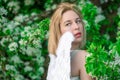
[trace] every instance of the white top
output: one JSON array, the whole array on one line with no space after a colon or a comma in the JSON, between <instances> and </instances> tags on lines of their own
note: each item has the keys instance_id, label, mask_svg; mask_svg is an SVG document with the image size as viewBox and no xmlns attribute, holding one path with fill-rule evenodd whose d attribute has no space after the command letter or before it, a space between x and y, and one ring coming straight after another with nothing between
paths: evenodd
<instances>
[{"instance_id":1,"label":"white top","mask_svg":"<svg viewBox=\"0 0 120 80\"><path fill-rule=\"evenodd\" d=\"M73 39L74 41L74 37L72 33L71 32L67 32L63 34L60 39L57 50L56 51L56 56L50 53L49 57L50 55L50 61L48 69L47 80L80 80L79 77L70 77L71 75L71 68L70 64L71 58L70 52L71 54L71 49L70 51L72 44Z\"/></svg>"},{"instance_id":2,"label":"white top","mask_svg":"<svg viewBox=\"0 0 120 80\"><path fill-rule=\"evenodd\" d=\"M75 76L77 77L71 77L70 80L80 80L79 76Z\"/></svg>"}]
</instances>

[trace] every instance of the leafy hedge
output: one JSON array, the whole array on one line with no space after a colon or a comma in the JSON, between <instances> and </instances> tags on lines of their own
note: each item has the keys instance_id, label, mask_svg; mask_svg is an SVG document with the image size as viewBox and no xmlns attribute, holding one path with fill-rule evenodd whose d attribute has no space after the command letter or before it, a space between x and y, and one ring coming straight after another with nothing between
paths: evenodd
<instances>
[{"instance_id":1,"label":"leafy hedge","mask_svg":"<svg viewBox=\"0 0 120 80\"><path fill-rule=\"evenodd\" d=\"M49 18L51 15L57 4L61 2L67 1L68 0L39 0L10 0L12 1L6 0L0 0L0 53L0 80L45 80L47 68L48 60L47 41L49 33L48 30L49 22ZM86 0L87 1L79 0L70 0L68 1L76 4L81 8L79 9L81 9L84 20L85 25L87 32L87 43L85 49L89 52L89 56L86 59L86 69L88 73L94 77L96 77L100 80L119 80L120 78L120 45L119 47L120 41L120 9L119 4L120 6L119 0L114 1L98 0L100 2L99 6L94 4L93 0L90 1ZM114 4L114 7L110 6ZM104 7L102 7L106 5L108 6Z\"/></svg>"}]
</instances>

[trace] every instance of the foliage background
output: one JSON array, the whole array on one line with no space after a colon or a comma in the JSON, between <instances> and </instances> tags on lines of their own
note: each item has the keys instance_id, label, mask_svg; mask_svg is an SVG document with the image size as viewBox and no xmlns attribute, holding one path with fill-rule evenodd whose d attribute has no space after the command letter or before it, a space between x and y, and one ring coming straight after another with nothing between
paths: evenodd
<instances>
[{"instance_id":1,"label":"foliage background","mask_svg":"<svg viewBox=\"0 0 120 80\"><path fill-rule=\"evenodd\" d=\"M64 2L69 2L74 3L81 9L87 33L87 43L85 49L89 52L89 56L86 59L86 68L88 73L94 77L96 77L100 80L120 80L120 45L120 5L119 0L0 0L0 80L45 80L48 65L49 61L47 47L47 41L49 33L48 31L49 27L50 16L51 16L55 8L59 3Z\"/></svg>"}]
</instances>

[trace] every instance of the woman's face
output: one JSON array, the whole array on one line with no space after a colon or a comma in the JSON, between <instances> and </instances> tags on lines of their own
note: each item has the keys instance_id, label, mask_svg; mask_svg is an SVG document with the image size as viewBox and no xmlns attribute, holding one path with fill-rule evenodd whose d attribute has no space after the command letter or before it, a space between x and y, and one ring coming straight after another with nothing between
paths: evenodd
<instances>
[{"instance_id":1,"label":"woman's face","mask_svg":"<svg viewBox=\"0 0 120 80\"><path fill-rule=\"evenodd\" d=\"M82 20L80 18L74 11L70 10L68 12L67 10L64 14L63 12L62 18L60 24L60 26L62 34L66 32L67 31L71 31L73 34L75 38L76 39L72 42L75 43L80 43L83 39L83 29Z\"/></svg>"}]
</instances>

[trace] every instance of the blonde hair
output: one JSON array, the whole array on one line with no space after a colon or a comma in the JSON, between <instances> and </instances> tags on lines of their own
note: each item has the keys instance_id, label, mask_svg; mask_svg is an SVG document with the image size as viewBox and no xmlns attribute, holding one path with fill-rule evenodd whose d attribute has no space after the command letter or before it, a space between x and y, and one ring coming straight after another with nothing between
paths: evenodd
<instances>
[{"instance_id":1,"label":"blonde hair","mask_svg":"<svg viewBox=\"0 0 120 80\"><path fill-rule=\"evenodd\" d=\"M48 45L48 49L49 53L51 53L55 55L59 40L61 36L62 35L60 29L61 31L60 26L60 22L62 18L63 13L64 13L69 10L73 10L73 11L77 13L75 14L78 14L80 18L82 18L81 15L80 9L75 5L74 4L66 3L62 3L59 5L58 6L55 11L51 18L50 26L49 33ZM83 32L85 32L83 34L84 36L80 46L81 49L85 44L86 42L86 34L85 27ZM84 28L84 23L83 26Z\"/></svg>"}]
</instances>

